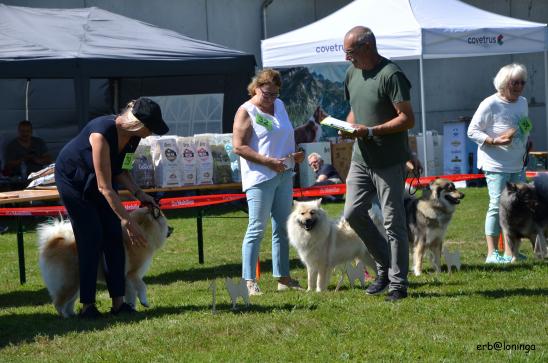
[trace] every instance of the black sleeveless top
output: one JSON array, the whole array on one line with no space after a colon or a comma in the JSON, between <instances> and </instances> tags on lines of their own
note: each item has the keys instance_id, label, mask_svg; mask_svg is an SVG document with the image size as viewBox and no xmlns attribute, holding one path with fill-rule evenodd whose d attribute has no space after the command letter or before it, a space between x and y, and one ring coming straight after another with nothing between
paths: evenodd
<instances>
[{"instance_id":1,"label":"black sleeveless top","mask_svg":"<svg viewBox=\"0 0 548 363\"><path fill-rule=\"evenodd\" d=\"M137 136L132 137L121 152L118 152L118 139L115 122L116 115L100 116L92 120L81 130L79 134L65 145L58 155L55 165L55 171L56 183L63 182L70 185L76 190L82 193L82 197L89 196L98 192L96 177L92 157L92 150L89 138L92 133L99 133L103 135L107 141L110 149L111 174L113 178L122 172L122 165L126 153L131 153L135 152L141 138ZM114 189L117 190L117 185L113 182Z\"/></svg>"}]
</instances>

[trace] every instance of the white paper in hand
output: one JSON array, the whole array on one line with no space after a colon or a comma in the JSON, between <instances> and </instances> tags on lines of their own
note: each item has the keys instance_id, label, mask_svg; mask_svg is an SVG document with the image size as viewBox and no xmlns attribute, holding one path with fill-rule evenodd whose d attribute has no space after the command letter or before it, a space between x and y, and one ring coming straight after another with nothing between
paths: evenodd
<instances>
[{"instance_id":1,"label":"white paper in hand","mask_svg":"<svg viewBox=\"0 0 548 363\"><path fill-rule=\"evenodd\" d=\"M335 128L344 132L348 133L352 133L356 132L356 130L350 123L328 116L320 122L323 126L324 125Z\"/></svg>"}]
</instances>

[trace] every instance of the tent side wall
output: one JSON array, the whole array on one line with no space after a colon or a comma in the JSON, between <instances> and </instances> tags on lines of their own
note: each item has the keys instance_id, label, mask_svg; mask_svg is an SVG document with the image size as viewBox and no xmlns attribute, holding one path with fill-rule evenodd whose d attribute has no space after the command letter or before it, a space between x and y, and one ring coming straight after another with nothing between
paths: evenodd
<instances>
[{"instance_id":1,"label":"tent side wall","mask_svg":"<svg viewBox=\"0 0 548 363\"><path fill-rule=\"evenodd\" d=\"M24 117L25 97L22 87L25 79L31 79L30 119L45 128L55 127L55 135L65 135L57 137L52 152L56 153L61 145L94 116L120 111L114 109L114 80L118 81L118 105L123 106L131 99L144 95L180 95L214 93L224 93L222 132L231 132L234 115L237 109L247 98L246 87L255 71L255 61L254 56L246 54L232 56L204 59L191 59L176 61L148 61L129 59L77 59L0 61L0 81L7 94L13 89L21 98L10 103L12 119L4 117L2 129L6 132L16 129L17 123ZM71 98L70 107L63 107L62 115L55 113L55 106L50 107L46 104L53 99L52 104L57 104L56 97ZM52 80L64 80L60 89L46 91L44 87L49 81L41 82L40 89L34 89L37 79ZM45 112L32 110L38 101ZM50 82L54 88L60 83Z\"/></svg>"}]
</instances>

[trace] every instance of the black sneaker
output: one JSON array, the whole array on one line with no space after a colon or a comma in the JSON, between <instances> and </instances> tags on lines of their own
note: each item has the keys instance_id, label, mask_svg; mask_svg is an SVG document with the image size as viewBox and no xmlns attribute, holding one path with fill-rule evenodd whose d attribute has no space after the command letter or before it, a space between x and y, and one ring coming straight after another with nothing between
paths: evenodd
<instances>
[{"instance_id":1,"label":"black sneaker","mask_svg":"<svg viewBox=\"0 0 548 363\"><path fill-rule=\"evenodd\" d=\"M393 290L392 292L391 290L385 300L391 302L395 302L402 299L407 298L408 294L407 295L407 291L403 290Z\"/></svg>"},{"instance_id":2,"label":"black sneaker","mask_svg":"<svg viewBox=\"0 0 548 363\"><path fill-rule=\"evenodd\" d=\"M124 302L125 303L122 303L118 309L111 308L110 313L115 316L121 314L125 315L128 314L132 314L136 313L136 311L134 307Z\"/></svg>"},{"instance_id":3,"label":"black sneaker","mask_svg":"<svg viewBox=\"0 0 548 363\"><path fill-rule=\"evenodd\" d=\"M95 305L89 305L87 308L83 309L79 312L78 317L80 319L93 320L102 317L101 313L98 311Z\"/></svg>"},{"instance_id":4,"label":"black sneaker","mask_svg":"<svg viewBox=\"0 0 548 363\"><path fill-rule=\"evenodd\" d=\"M366 294L369 295L377 295L382 293L388 288L389 284L389 280L386 278L381 278L377 277L373 283L369 285L369 286L366 290Z\"/></svg>"}]
</instances>

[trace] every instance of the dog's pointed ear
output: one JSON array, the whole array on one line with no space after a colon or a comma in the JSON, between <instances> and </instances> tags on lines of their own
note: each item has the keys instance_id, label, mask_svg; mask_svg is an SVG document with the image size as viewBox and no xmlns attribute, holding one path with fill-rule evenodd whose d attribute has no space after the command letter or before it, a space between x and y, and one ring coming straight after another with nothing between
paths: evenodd
<instances>
[{"instance_id":1,"label":"dog's pointed ear","mask_svg":"<svg viewBox=\"0 0 548 363\"><path fill-rule=\"evenodd\" d=\"M506 188L510 191L516 191L517 187L516 189L516 184L512 183L507 181L506 184Z\"/></svg>"},{"instance_id":2,"label":"dog's pointed ear","mask_svg":"<svg viewBox=\"0 0 548 363\"><path fill-rule=\"evenodd\" d=\"M322 198L318 198L320 199L316 199L315 202L317 207L320 207L322 200Z\"/></svg>"}]
</instances>

